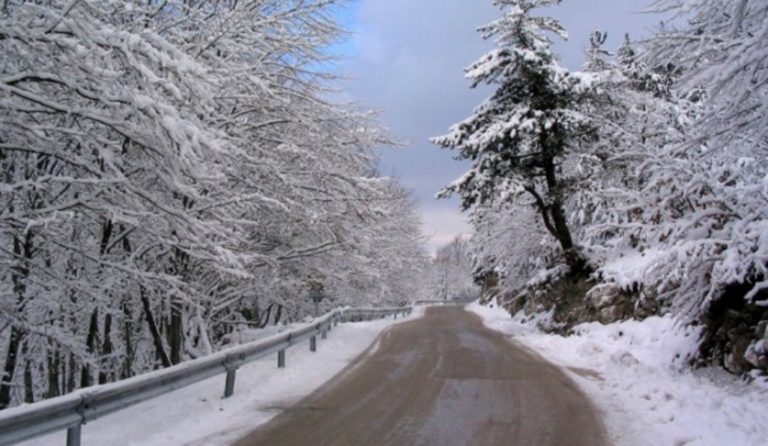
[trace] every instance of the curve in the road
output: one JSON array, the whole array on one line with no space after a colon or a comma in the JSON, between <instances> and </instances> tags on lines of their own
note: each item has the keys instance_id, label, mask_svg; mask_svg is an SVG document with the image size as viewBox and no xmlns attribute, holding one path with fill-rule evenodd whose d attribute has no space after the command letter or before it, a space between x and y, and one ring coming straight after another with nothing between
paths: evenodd
<instances>
[{"instance_id":1,"label":"curve in the road","mask_svg":"<svg viewBox=\"0 0 768 446\"><path fill-rule=\"evenodd\" d=\"M237 442L235 446L338 445L370 446L377 445L459 445L600 446L606 444L602 426L590 402L573 381L558 368L486 328L477 316L455 307L428 308L423 318L395 326L382 336L378 349L320 390Z\"/></svg>"}]
</instances>

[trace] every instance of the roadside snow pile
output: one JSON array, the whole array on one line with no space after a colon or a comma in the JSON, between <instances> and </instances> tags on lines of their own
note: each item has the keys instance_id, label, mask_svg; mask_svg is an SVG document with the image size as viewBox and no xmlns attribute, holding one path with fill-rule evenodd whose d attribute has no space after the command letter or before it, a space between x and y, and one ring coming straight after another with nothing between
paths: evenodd
<instances>
[{"instance_id":1,"label":"roadside snow pile","mask_svg":"<svg viewBox=\"0 0 768 446\"><path fill-rule=\"evenodd\" d=\"M616 283L621 289L630 289L638 284L645 283L648 272L661 262L668 253L657 249L649 249L642 252L638 252L633 250L629 250L620 253L615 257L611 259L601 259L594 263L603 265L598 271L605 281Z\"/></svg>"},{"instance_id":2,"label":"roadside snow pile","mask_svg":"<svg viewBox=\"0 0 768 446\"><path fill-rule=\"evenodd\" d=\"M111 444L152 446L195 445L204 446L227 445L281 412L312 392L341 371L370 346L382 331L393 324L414 319L423 314L423 309L416 309L409 318L394 320L390 319L365 322L340 324L329 333L326 340L318 340L316 353L309 352L308 342L286 349L286 369L276 368L276 354L255 361L240 368L237 373L235 393L230 399L222 399L225 379L223 374L122 410L82 426L82 445L106 445ZM65 443L66 431L59 432L21 443L25 446L59 446Z\"/></svg>"},{"instance_id":3,"label":"roadside snow pile","mask_svg":"<svg viewBox=\"0 0 768 446\"><path fill-rule=\"evenodd\" d=\"M697 333L694 329L678 327L670 317L652 317L642 321L628 321L606 325L587 323L576 326L574 335L567 337L543 333L536 326L543 320L529 320L521 314L512 317L498 305L488 307L473 303L467 309L480 315L488 327L503 333L534 350L550 361L563 367L591 397L601 412L613 444L624 446L655 445L659 446L764 445L768 434L768 386L765 381L747 384L719 369L691 370L685 366L685 358L696 350Z\"/></svg>"}]
</instances>

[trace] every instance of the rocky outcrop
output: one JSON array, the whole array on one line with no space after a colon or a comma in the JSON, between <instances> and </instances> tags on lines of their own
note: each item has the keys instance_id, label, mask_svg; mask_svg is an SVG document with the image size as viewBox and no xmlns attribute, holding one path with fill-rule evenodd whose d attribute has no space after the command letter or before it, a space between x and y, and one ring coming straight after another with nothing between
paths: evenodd
<instances>
[{"instance_id":1,"label":"rocky outcrop","mask_svg":"<svg viewBox=\"0 0 768 446\"><path fill-rule=\"evenodd\" d=\"M597 320L602 323L609 323L628 318L632 314L633 304L630 296L625 293L619 288L610 282L593 286L586 294L587 304L591 306L597 314Z\"/></svg>"},{"instance_id":2,"label":"rocky outcrop","mask_svg":"<svg viewBox=\"0 0 768 446\"><path fill-rule=\"evenodd\" d=\"M719 365L734 374L745 374L756 370L763 374L768 374L768 334L765 329L768 325L768 307L747 302L744 297L751 288L752 284L736 284L727 287L721 297L712 303L700 322L705 326L705 335L700 346L698 364L703 365ZM765 301L768 297L759 295L753 302Z\"/></svg>"},{"instance_id":3,"label":"rocky outcrop","mask_svg":"<svg viewBox=\"0 0 768 446\"><path fill-rule=\"evenodd\" d=\"M754 367L764 371L768 371L768 321L764 320L757 325L755 332L755 338L748 347L744 355L745 360Z\"/></svg>"},{"instance_id":4,"label":"rocky outcrop","mask_svg":"<svg viewBox=\"0 0 768 446\"><path fill-rule=\"evenodd\" d=\"M532 317L537 314L549 313L550 317L540 328L546 331L567 334L576 325L583 322L600 322L605 324L630 318L640 320L661 313L666 305L651 291L637 286L627 289L610 282L600 282L597 278L575 275L565 275L549 280L537 281L513 295L504 295L494 285L494 293L512 315L521 311ZM745 298L753 284L736 284L726 288L722 296L711 304L704 317L691 323L704 325L703 336L698 356L694 361L695 365L718 365L735 374L756 374L768 375L768 305L762 305L768 301L768 294L765 290L750 303Z\"/></svg>"},{"instance_id":5,"label":"rocky outcrop","mask_svg":"<svg viewBox=\"0 0 768 446\"><path fill-rule=\"evenodd\" d=\"M503 293L499 285L499 279L498 274L492 271L489 271L482 275L479 280L480 286L480 303L486 304L501 297Z\"/></svg>"},{"instance_id":6,"label":"rocky outcrop","mask_svg":"<svg viewBox=\"0 0 768 446\"><path fill-rule=\"evenodd\" d=\"M560 277L550 282L538 282L511 296L507 295L504 301L506 309L513 315L523 310L526 315L547 312L552 312L552 326L542 327L552 331L566 333L574 326L583 322L594 322L609 323L630 318L642 319L658 313L660 306L656 299L639 290L625 290L612 283L597 283L587 275L570 275Z\"/></svg>"}]
</instances>

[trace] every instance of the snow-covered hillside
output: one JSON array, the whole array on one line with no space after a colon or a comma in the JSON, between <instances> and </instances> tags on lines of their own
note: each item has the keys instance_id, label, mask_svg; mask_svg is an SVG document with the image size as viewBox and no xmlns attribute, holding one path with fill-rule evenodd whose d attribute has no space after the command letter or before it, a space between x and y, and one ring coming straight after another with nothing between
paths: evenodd
<instances>
[{"instance_id":1,"label":"snow-covered hillside","mask_svg":"<svg viewBox=\"0 0 768 446\"><path fill-rule=\"evenodd\" d=\"M642 321L628 321L610 324L586 323L575 327L575 334L567 337L545 333L537 328L537 319L526 318L521 314L511 317L506 310L495 304L483 306L476 303L467 307L482 317L486 325L507 335L511 341L525 345L550 361L563 367L591 398L600 411L611 439L618 446L721 446L725 445L764 446L768 433L768 380L761 378L749 384L719 368L691 369L685 367L685 359L696 351L697 345L697 330L678 325L669 317L652 317Z\"/></svg>"}]
</instances>

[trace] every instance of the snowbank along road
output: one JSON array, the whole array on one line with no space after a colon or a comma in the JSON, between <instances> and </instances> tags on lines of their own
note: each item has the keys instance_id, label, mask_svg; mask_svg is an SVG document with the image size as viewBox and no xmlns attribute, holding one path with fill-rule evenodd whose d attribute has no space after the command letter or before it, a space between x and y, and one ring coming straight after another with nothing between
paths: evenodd
<instances>
[{"instance_id":1,"label":"snowbank along road","mask_svg":"<svg viewBox=\"0 0 768 446\"><path fill-rule=\"evenodd\" d=\"M429 308L423 318L395 326L383 334L377 347L362 361L350 367L321 389L287 410L267 424L236 442L235 446L264 445L520 445L543 446L549 445L598 446L606 444L602 426L590 402L574 383L559 369L483 326L480 318L457 307Z\"/></svg>"}]
</instances>

